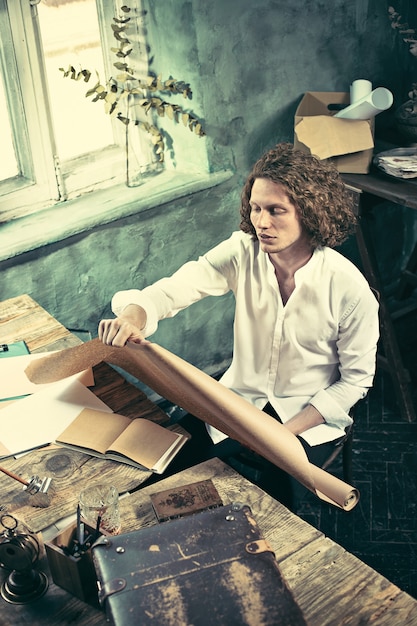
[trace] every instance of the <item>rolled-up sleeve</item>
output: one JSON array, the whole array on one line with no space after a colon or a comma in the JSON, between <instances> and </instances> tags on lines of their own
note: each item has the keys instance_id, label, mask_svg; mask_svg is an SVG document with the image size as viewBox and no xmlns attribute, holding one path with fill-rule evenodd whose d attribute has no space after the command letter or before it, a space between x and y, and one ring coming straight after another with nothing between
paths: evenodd
<instances>
[{"instance_id":1,"label":"rolled-up sleeve","mask_svg":"<svg viewBox=\"0 0 417 626\"><path fill-rule=\"evenodd\" d=\"M129 290L119 291L113 296L111 305L113 313L117 316L121 315L126 307L131 304L136 304L142 307L146 312L147 319L146 324L143 330L143 335L147 337L153 334L156 330L158 326L158 316L156 308L151 300L143 291L136 289L131 289Z\"/></svg>"}]
</instances>

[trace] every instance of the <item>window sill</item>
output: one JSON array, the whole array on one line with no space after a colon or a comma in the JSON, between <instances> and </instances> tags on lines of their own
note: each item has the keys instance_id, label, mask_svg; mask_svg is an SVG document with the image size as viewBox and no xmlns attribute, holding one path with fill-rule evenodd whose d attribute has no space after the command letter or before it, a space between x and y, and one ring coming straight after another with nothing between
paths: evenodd
<instances>
[{"instance_id":1,"label":"window sill","mask_svg":"<svg viewBox=\"0 0 417 626\"><path fill-rule=\"evenodd\" d=\"M93 192L77 199L71 200L30 215L3 224L0 229L0 261L6 260L46 245L54 243L104 224L129 216L146 211L193 193L219 185L232 177L232 171L224 171L211 174L193 174L165 171L160 174L147 180L139 187L129 188L124 185L116 186L105 190Z\"/></svg>"}]
</instances>

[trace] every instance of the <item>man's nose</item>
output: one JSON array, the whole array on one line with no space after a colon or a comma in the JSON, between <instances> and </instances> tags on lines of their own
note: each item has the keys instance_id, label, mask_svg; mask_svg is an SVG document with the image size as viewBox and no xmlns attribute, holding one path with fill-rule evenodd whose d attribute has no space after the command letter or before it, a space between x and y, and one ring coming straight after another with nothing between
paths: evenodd
<instances>
[{"instance_id":1,"label":"man's nose","mask_svg":"<svg viewBox=\"0 0 417 626\"><path fill-rule=\"evenodd\" d=\"M261 209L260 213L258 215L258 227L262 228L266 228L269 226L270 222L270 216L269 212L264 209Z\"/></svg>"}]
</instances>

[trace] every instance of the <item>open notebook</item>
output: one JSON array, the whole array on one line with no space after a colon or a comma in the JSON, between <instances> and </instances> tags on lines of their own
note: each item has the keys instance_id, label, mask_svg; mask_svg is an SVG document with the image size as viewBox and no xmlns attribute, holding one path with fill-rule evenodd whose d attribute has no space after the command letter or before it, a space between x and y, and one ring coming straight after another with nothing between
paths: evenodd
<instances>
[{"instance_id":1,"label":"open notebook","mask_svg":"<svg viewBox=\"0 0 417 626\"><path fill-rule=\"evenodd\" d=\"M115 413L108 413L98 410L85 408L56 439L55 443L95 456L113 460L161 474L188 440L187 436L167 429L147 419L141 418L132 419Z\"/></svg>"}]
</instances>

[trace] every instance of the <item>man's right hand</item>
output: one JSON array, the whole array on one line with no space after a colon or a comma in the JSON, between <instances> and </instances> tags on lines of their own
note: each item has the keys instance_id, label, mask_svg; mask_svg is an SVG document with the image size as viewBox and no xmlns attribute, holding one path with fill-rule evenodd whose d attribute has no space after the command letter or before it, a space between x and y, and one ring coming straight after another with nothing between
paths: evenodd
<instances>
[{"instance_id":1,"label":"man's right hand","mask_svg":"<svg viewBox=\"0 0 417 626\"><path fill-rule=\"evenodd\" d=\"M130 305L124 309L122 316L112 319L104 319L100 321L98 328L98 337L106 345L117 347L123 347L128 342L139 344L149 343L142 334L142 330L145 326L146 322L146 313L142 308L136 305Z\"/></svg>"}]
</instances>

